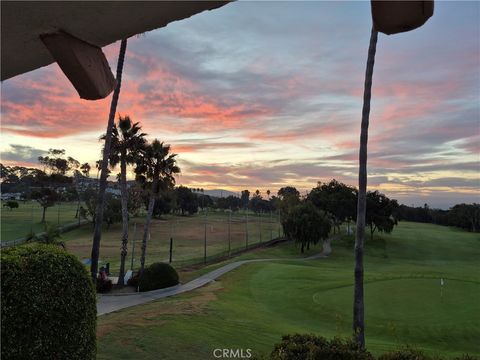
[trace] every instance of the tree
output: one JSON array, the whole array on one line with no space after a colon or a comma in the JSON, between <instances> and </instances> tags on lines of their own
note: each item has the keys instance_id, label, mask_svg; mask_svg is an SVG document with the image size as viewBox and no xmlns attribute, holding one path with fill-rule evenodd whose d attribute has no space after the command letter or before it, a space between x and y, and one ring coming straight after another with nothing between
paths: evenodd
<instances>
[{"instance_id":1,"label":"tree","mask_svg":"<svg viewBox=\"0 0 480 360\"><path fill-rule=\"evenodd\" d=\"M216 207L220 209L226 210L229 209L233 211L238 211L241 205L241 199L235 196L231 195L228 196L224 198L218 198L216 202Z\"/></svg>"},{"instance_id":2,"label":"tree","mask_svg":"<svg viewBox=\"0 0 480 360\"><path fill-rule=\"evenodd\" d=\"M33 199L37 201L43 209L41 222L45 224L45 217L47 208L50 207L54 206L56 202L57 202L59 197L58 193L54 190L49 188L42 188L32 192L31 197Z\"/></svg>"},{"instance_id":3,"label":"tree","mask_svg":"<svg viewBox=\"0 0 480 360\"><path fill-rule=\"evenodd\" d=\"M138 153L142 150L146 143L145 138L146 134L141 132L141 128L138 122L134 124L128 115L124 117L119 116L118 126L114 124L112 131L111 149L109 158L110 166L113 168L120 164L120 172L119 177L121 197L122 230L121 245L121 257L118 284L124 285L125 264L128 247L128 198L127 179L126 175L127 171L127 166L135 163L138 157ZM105 139L105 134L102 138Z\"/></svg>"},{"instance_id":4,"label":"tree","mask_svg":"<svg viewBox=\"0 0 480 360\"><path fill-rule=\"evenodd\" d=\"M182 215L188 214L191 215L198 212L198 206L199 204L197 195L188 188L183 186L178 186L180 187L175 188L175 192L177 201L177 206L180 208Z\"/></svg>"},{"instance_id":5,"label":"tree","mask_svg":"<svg viewBox=\"0 0 480 360\"><path fill-rule=\"evenodd\" d=\"M473 204L463 204L458 204L451 208L448 215L448 222L450 225L458 227L474 232L480 231L480 204L473 203Z\"/></svg>"},{"instance_id":6,"label":"tree","mask_svg":"<svg viewBox=\"0 0 480 360\"><path fill-rule=\"evenodd\" d=\"M287 214L286 214L282 220L282 225L285 235L296 242L301 244L301 252L304 253L305 248L309 249L311 244L316 244L321 240L326 240L328 237L331 229L331 225L325 213L319 210L310 202L304 202L297 205Z\"/></svg>"},{"instance_id":7,"label":"tree","mask_svg":"<svg viewBox=\"0 0 480 360\"><path fill-rule=\"evenodd\" d=\"M373 69L374 65L378 32L372 27L366 68L361 126L359 161L359 188L357 206L357 216L355 246L354 250L355 258L354 281L353 327L353 331L356 341L362 349L365 345L364 320L364 305L363 282L364 268L363 264L364 250L364 241L366 210L367 170L367 155L368 133Z\"/></svg>"},{"instance_id":8,"label":"tree","mask_svg":"<svg viewBox=\"0 0 480 360\"><path fill-rule=\"evenodd\" d=\"M149 200L142 242L140 276L145 268L145 263L147 240L149 235L151 219L152 217L156 199L160 189L165 189L173 187L175 180L174 176L181 171L177 165L176 160L177 154L170 153L171 147L156 139L150 144L145 146L144 150L140 153L138 162L135 171L137 175L137 179L149 190Z\"/></svg>"},{"instance_id":9,"label":"tree","mask_svg":"<svg viewBox=\"0 0 480 360\"><path fill-rule=\"evenodd\" d=\"M161 217L161 215L170 213L177 208L176 195L175 190L170 187L165 189L160 189L158 196L155 201L153 216L157 217ZM145 200L146 204L148 208L149 197L146 193Z\"/></svg>"},{"instance_id":10,"label":"tree","mask_svg":"<svg viewBox=\"0 0 480 360\"><path fill-rule=\"evenodd\" d=\"M15 208L19 208L19 205L17 201L12 200L8 200L5 204L3 204L4 207L8 207L10 210L11 211Z\"/></svg>"},{"instance_id":11,"label":"tree","mask_svg":"<svg viewBox=\"0 0 480 360\"><path fill-rule=\"evenodd\" d=\"M143 198L144 192L140 185L137 183L134 184L128 188L128 213L132 216L137 216L144 202L143 203Z\"/></svg>"},{"instance_id":12,"label":"tree","mask_svg":"<svg viewBox=\"0 0 480 360\"><path fill-rule=\"evenodd\" d=\"M367 196L366 223L370 228L371 240L373 240L373 235L375 231L390 233L397 224L397 220L394 216L395 211L398 207L398 204L396 200L392 200L377 191L372 192L368 191Z\"/></svg>"},{"instance_id":13,"label":"tree","mask_svg":"<svg viewBox=\"0 0 480 360\"><path fill-rule=\"evenodd\" d=\"M214 202L212 198L208 195L207 195L202 194L198 196L198 204L203 208L201 209L210 207L214 205Z\"/></svg>"},{"instance_id":14,"label":"tree","mask_svg":"<svg viewBox=\"0 0 480 360\"><path fill-rule=\"evenodd\" d=\"M300 194L298 190L295 187L289 186L285 187L283 187L279 189L278 193L277 193L279 197L283 200L285 197L290 196L294 197L298 199L300 198Z\"/></svg>"},{"instance_id":15,"label":"tree","mask_svg":"<svg viewBox=\"0 0 480 360\"><path fill-rule=\"evenodd\" d=\"M243 208L247 209L249 202L250 198L250 194L249 190L243 190L241 193L241 203Z\"/></svg>"},{"instance_id":16,"label":"tree","mask_svg":"<svg viewBox=\"0 0 480 360\"><path fill-rule=\"evenodd\" d=\"M71 157L64 159L65 153L65 149L49 149L48 155L44 156L39 156L38 160L44 167L44 172L48 167L52 174L64 175L70 170L78 168L80 164L77 160Z\"/></svg>"},{"instance_id":17,"label":"tree","mask_svg":"<svg viewBox=\"0 0 480 360\"><path fill-rule=\"evenodd\" d=\"M104 206L104 215L102 220L107 226L107 230L113 224L122 221L121 212L121 202L119 198L109 193L105 195ZM85 190L85 204L86 208L81 207L79 213L81 217L91 220L95 226L95 222L97 219L96 215L97 207L97 201L98 197L96 191L92 189Z\"/></svg>"},{"instance_id":18,"label":"tree","mask_svg":"<svg viewBox=\"0 0 480 360\"><path fill-rule=\"evenodd\" d=\"M89 163L85 163L80 166L80 168L82 173L85 177L89 177L90 169L91 171L91 165L90 167Z\"/></svg>"},{"instance_id":19,"label":"tree","mask_svg":"<svg viewBox=\"0 0 480 360\"><path fill-rule=\"evenodd\" d=\"M288 187L283 187L278 191L279 201L279 208L281 213L281 217L287 216L290 211L296 206L300 203L300 193L295 187L287 186Z\"/></svg>"},{"instance_id":20,"label":"tree","mask_svg":"<svg viewBox=\"0 0 480 360\"><path fill-rule=\"evenodd\" d=\"M61 239L61 234L60 227L55 225L47 225L45 229L45 232L41 234L34 234L30 240L35 241L39 243L53 245L58 246L64 249L65 251L66 247L65 244Z\"/></svg>"},{"instance_id":21,"label":"tree","mask_svg":"<svg viewBox=\"0 0 480 360\"><path fill-rule=\"evenodd\" d=\"M108 162L110 155L111 142L115 116L121 85L123 66L127 44L127 40L124 38L121 42L117 66L116 86L113 93L109 115L105 137L105 142L103 150L103 156L101 166L101 174L99 184L97 204L95 226L92 243L91 262L91 268L90 268L92 280L96 284L98 268L98 263L102 229L101 227L103 220L103 211L105 199L105 191L107 186L108 168Z\"/></svg>"},{"instance_id":22,"label":"tree","mask_svg":"<svg viewBox=\"0 0 480 360\"><path fill-rule=\"evenodd\" d=\"M342 222L354 220L356 216L356 211L355 206L357 199L357 193L356 189L334 179L327 183L320 183L308 194L307 199L313 203L317 208L326 212L330 215L335 231L335 227L339 228Z\"/></svg>"}]
</instances>

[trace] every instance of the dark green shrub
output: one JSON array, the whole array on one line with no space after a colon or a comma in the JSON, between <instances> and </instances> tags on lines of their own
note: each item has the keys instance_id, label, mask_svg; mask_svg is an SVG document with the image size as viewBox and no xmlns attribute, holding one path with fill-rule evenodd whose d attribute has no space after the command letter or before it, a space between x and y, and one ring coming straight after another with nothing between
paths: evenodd
<instances>
[{"instance_id":1,"label":"dark green shrub","mask_svg":"<svg viewBox=\"0 0 480 360\"><path fill-rule=\"evenodd\" d=\"M140 274L136 273L127 281L127 285L130 286L137 288L139 285L139 275Z\"/></svg>"},{"instance_id":2,"label":"dark green shrub","mask_svg":"<svg viewBox=\"0 0 480 360\"><path fill-rule=\"evenodd\" d=\"M139 280L139 285L140 291L148 291L152 290L165 288L179 284L179 278L177 273L175 269L168 264L158 262L160 263L154 263L147 267L145 269Z\"/></svg>"},{"instance_id":3,"label":"dark green shrub","mask_svg":"<svg viewBox=\"0 0 480 360\"><path fill-rule=\"evenodd\" d=\"M1 330L2 336L1 359L94 359L96 352L96 297L92 282L85 268L75 257L52 245L34 245L32 246L22 246L3 250L1 256Z\"/></svg>"},{"instance_id":4,"label":"dark green shrub","mask_svg":"<svg viewBox=\"0 0 480 360\"><path fill-rule=\"evenodd\" d=\"M323 337L310 334L283 335L281 343L275 345L273 351L267 359L272 360L374 360L373 356L365 350L360 349L356 343L350 340L345 340L338 338L330 340Z\"/></svg>"},{"instance_id":5,"label":"dark green shrub","mask_svg":"<svg viewBox=\"0 0 480 360\"><path fill-rule=\"evenodd\" d=\"M388 352L380 356L377 360L433 360L431 357L425 354L421 351L416 349L411 348L407 346L407 347L402 348L394 351Z\"/></svg>"},{"instance_id":6,"label":"dark green shrub","mask_svg":"<svg viewBox=\"0 0 480 360\"><path fill-rule=\"evenodd\" d=\"M110 279L103 279L99 277L97 277L96 288L97 292L100 293L107 293L111 291L113 287L112 280Z\"/></svg>"}]
</instances>

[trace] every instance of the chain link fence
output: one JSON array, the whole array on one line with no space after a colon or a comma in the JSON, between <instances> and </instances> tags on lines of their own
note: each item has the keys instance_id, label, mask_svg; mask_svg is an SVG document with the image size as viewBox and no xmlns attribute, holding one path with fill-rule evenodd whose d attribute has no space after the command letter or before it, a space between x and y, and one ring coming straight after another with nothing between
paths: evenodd
<instances>
[{"instance_id":1,"label":"chain link fence","mask_svg":"<svg viewBox=\"0 0 480 360\"><path fill-rule=\"evenodd\" d=\"M283 236L278 212L257 213L242 210L238 211L218 210L208 209L191 216L167 215L152 220L149 237L147 242L146 265L156 262L171 262L176 268L211 262L260 245L279 238ZM59 203L47 209L45 215L46 224L62 226L63 230L62 239L66 245L67 250L75 255L86 264L89 264L92 240L93 226L82 221L82 227L77 216L78 203L73 202ZM44 210L34 201L19 201L19 208L12 209L2 208L1 217L1 241L2 247L20 244L32 233L39 234L45 230L45 224L41 222ZM101 264L110 263L110 270L113 275L117 274L119 269L121 244L121 222L103 229L100 252ZM139 216L130 220L128 250L126 269L139 269L140 259L145 217Z\"/></svg>"},{"instance_id":2,"label":"chain link fence","mask_svg":"<svg viewBox=\"0 0 480 360\"><path fill-rule=\"evenodd\" d=\"M66 229L80 225L80 220L77 213L78 203L70 202L60 202L51 207L48 207L45 212L45 223L42 222L43 214L43 208L35 201L17 201L19 207L10 209L6 205L8 201L2 201L1 218L1 247L12 246L24 242L24 240L33 234L39 234L45 231L46 224L59 226Z\"/></svg>"}]
</instances>

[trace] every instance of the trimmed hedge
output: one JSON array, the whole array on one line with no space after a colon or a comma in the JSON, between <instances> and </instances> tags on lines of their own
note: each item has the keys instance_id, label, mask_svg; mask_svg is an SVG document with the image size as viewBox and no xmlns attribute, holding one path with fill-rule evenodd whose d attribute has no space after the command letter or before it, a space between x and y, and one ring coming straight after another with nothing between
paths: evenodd
<instances>
[{"instance_id":1,"label":"trimmed hedge","mask_svg":"<svg viewBox=\"0 0 480 360\"><path fill-rule=\"evenodd\" d=\"M159 263L154 263L149 266L145 268L143 273L139 279L139 288L141 292L165 288L179 284L179 277L176 271L173 267L166 263L157 262Z\"/></svg>"},{"instance_id":2,"label":"trimmed hedge","mask_svg":"<svg viewBox=\"0 0 480 360\"><path fill-rule=\"evenodd\" d=\"M374 360L373 355L367 351L362 349L352 340L345 340L338 338L333 338L331 341L323 337L312 334L295 334L293 335L284 335L281 342L275 345L273 351L268 355L264 355L254 359L269 360L369 360ZM406 346L383 354L376 359L381 360L445 360L441 357L432 357L419 350ZM456 357L452 360L478 360L478 359L465 353L460 357Z\"/></svg>"},{"instance_id":3,"label":"trimmed hedge","mask_svg":"<svg viewBox=\"0 0 480 360\"><path fill-rule=\"evenodd\" d=\"M52 245L34 245L32 246L21 246L3 250L1 256L1 328L2 338L1 359L95 359L96 353L96 294L91 280L85 268L75 257Z\"/></svg>"},{"instance_id":4,"label":"trimmed hedge","mask_svg":"<svg viewBox=\"0 0 480 360\"><path fill-rule=\"evenodd\" d=\"M391 351L384 354L378 357L378 360L440 360L445 359L442 357L436 357L438 356L433 357L426 354L423 351L409 347L408 345L397 350ZM477 360L476 358L471 356L467 354L465 354L460 357L453 358L453 360Z\"/></svg>"},{"instance_id":5,"label":"trimmed hedge","mask_svg":"<svg viewBox=\"0 0 480 360\"><path fill-rule=\"evenodd\" d=\"M282 337L281 343L275 345L274 349L268 358L270 360L340 360L374 360L374 357L367 351L362 349L354 342L350 340L343 340L339 338L333 338L331 341L323 337L310 334L295 334L293 335L286 335Z\"/></svg>"}]
</instances>

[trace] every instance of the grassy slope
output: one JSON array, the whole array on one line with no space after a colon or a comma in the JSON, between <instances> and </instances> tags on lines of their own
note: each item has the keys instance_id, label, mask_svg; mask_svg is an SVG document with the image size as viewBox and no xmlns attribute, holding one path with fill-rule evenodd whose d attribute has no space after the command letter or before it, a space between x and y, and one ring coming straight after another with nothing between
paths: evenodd
<instances>
[{"instance_id":1,"label":"grassy slope","mask_svg":"<svg viewBox=\"0 0 480 360\"><path fill-rule=\"evenodd\" d=\"M37 202L33 201L23 202L18 200L19 208L11 210L2 207L5 202L0 203L2 205L1 214L1 241L9 241L24 237L32 231L37 233L44 231L44 224L41 223L42 213L42 209ZM59 203L54 206L47 209L46 214L46 221L51 224L55 225L60 224L67 224L76 222L79 218L75 218L77 206L77 203Z\"/></svg>"},{"instance_id":2,"label":"grassy slope","mask_svg":"<svg viewBox=\"0 0 480 360\"><path fill-rule=\"evenodd\" d=\"M211 359L213 348L251 348L256 352L268 352L282 334L294 332L313 332L327 336L350 335L352 296L353 262L350 239L334 245L334 254L328 259L302 262L282 261L247 265L234 271L213 284L189 294L129 309L99 318L99 359L157 359L161 355L161 359ZM478 235L432 225L408 223L401 223L391 235L383 236L384 240L367 241L366 274L366 305L367 347L376 354L406 342L436 354L453 355L465 352L479 355L480 326L474 317L480 313L480 277L478 271L478 261L480 254L480 239ZM278 248L243 256L263 257L292 255L292 245L284 245ZM440 298L440 277L446 278L443 294Z\"/></svg>"}]
</instances>

